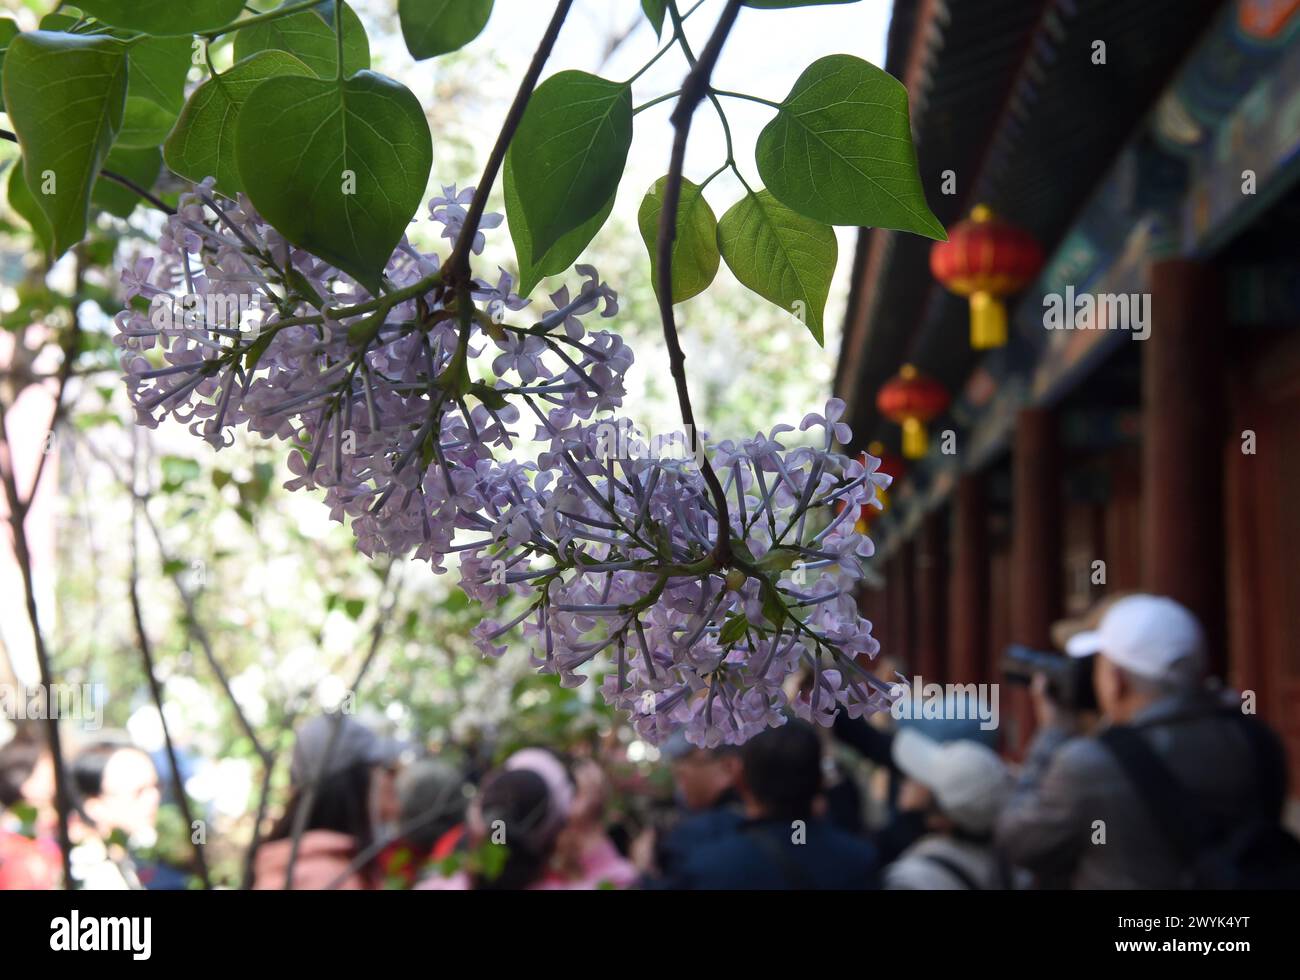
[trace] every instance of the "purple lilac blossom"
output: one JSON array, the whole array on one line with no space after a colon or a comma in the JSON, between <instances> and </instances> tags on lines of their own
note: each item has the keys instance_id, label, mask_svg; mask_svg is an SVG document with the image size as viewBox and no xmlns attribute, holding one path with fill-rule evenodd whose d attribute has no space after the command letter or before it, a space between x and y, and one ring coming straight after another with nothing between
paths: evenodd
<instances>
[{"instance_id":1,"label":"purple lilac blossom","mask_svg":"<svg viewBox=\"0 0 1300 980\"><path fill-rule=\"evenodd\" d=\"M855 529L857 517L889 482L872 456L864 464L833 451L851 438L839 399L803 419L799 430L821 430L816 446L785 447L786 424L739 442L702 443L728 494L732 545L745 570L716 566L717 512L696 461L638 443L631 420L617 416L633 354L618 335L581 320L618 314L617 296L589 264L575 267L582 284L550 294L553 309L527 328L505 322L528 305L507 273L473 284L474 317L459 316L454 295L435 288L377 311L374 298L346 274L291 244L259 217L245 198L225 200L205 181L183 196L154 256L136 260L121 276L128 307L118 315L115 339L138 423L153 428L168 415L217 448L230 444L236 426L289 443L289 489L320 489L334 519L349 522L364 555L418 556L441 574L456 555L462 588L488 610L473 635L483 654L497 657L520 630L539 670L558 674L566 687L583 684L597 658L608 664L600 690L653 743L682 727L695 745L738 743L793 713L827 726L841 708L854 717L889 706L888 688L861 665L880 650L853 597L872 543ZM438 272L442 259L402 240L384 271L388 290L403 290ZM473 191L452 186L430 202L430 217L451 241L459 235ZM456 384L454 375L467 364L490 365L491 383ZM794 673L807 672L808 688L790 703L782 685ZM519 441L541 444L533 460L514 459ZM502 216L487 215L479 228L497 228ZM682 433L667 446L689 445Z\"/></svg>"}]
</instances>

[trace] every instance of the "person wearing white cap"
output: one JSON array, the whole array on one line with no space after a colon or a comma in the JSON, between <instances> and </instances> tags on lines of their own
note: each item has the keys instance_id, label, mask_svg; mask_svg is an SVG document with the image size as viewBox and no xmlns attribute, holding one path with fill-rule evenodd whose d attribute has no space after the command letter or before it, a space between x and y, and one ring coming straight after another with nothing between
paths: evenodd
<instances>
[{"instance_id":1,"label":"person wearing white cap","mask_svg":"<svg viewBox=\"0 0 1300 980\"><path fill-rule=\"evenodd\" d=\"M1185 886L1196 856L1156 813L1149 790L1116 751L1116 730L1128 740L1130 732L1178 790L1196 803L1198 818L1225 833L1246 821L1266 818L1285 793L1275 785L1276 768L1246 726L1262 729L1253 719L1243 720L1239 701L1230 705L1210 691L1204 681L1207 659L1205 634L1193 613L1170 598L1135 593L1112 603L1095 629L1076 633L1066 643L1067 654L1076 657L1094 656L1094 686L1103 718L1096 733L1081 734L1071 729L1067 712L1044 710L1044 687L1035 684L1041 727L1031 744L1019 780L996 824L996 844L1013 862L1036 873L1041 881L1078 888L1175 888Z\"/></svg>"},{"instance_id":2,"label":"person wearing white cap","mask_svg":"<svg viewBox=\"0 0 1300 980\"><path fill-rule=\"evenodd\" d=\"M942 742L931 739L914 728L904 728L895 736L892 746L893 761L906 778L899 795L899 808L924 812L928 833L910 847L884 871L885 889L982 890L1012 887L1010 872L992 848L992 831L997 816L1010 791L1012 780L1005 764L992 748L966 738Z\"/></svg>"}]
</instances>

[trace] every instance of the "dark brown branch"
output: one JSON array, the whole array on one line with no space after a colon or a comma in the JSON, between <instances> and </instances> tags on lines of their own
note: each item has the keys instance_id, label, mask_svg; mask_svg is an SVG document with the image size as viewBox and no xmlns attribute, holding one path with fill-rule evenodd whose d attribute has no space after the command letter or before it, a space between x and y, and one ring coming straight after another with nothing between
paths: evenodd
<instances>
[{"instance_id":1,"label":"dark brown branch","mask_svg":"<svg viewBox=\"0 0 1300 980\"><path fill-rule=\"evenodd\" d=\"M671 372L675 383L683 423L690 441L692 455L698 460L703 478L708 486L717 511L718 527L714 556L721 566L732 562L728 500L723 488L706 454L701 450L699 434L690 399L685 370L685 355L679 340L675 318L672 287L672 255L677 229L677 214L681 197L685 154L693 116L699 105L708 94L711 75L739 12L740 0L728 0L709 41L684 81L678 102L671 117L675 132L670 168L666 180L657 245L657 292L665 340L669 351ZM675 31L681 33L681 24L673 5Z\"/></svg>"},{"instance_id":2,"label":"dark brown branch","mask_svg":"<svg viewBox=\"0 0 1300 980\"><path fill-rule=\"evenodd\" d=\"M249 849L246 853L243 888L251 888L253 859L261 840L261 830L267 807L276 755L265 747L239 704L224 670L217 658L206 631L198 620L195 601L177 572L170 576L184 607L187 630L200 647L235 715L241 729L252 745L263 766L263 776L258 808ZM163 566L169 565L170 561L160 530L149 512L145 498L140 509L155 540Z\"/></svg>"},{"instance_id":3,"label":"dark brown branch","mask_svg":"<svg viewBox=\"0 0 1300 980\"><path fill-rule=\"evenodd\" d=\"M0 398L0 477L8 508L13 551L23 579L26 609L33 640L44 696L47 700L54 696L52 669L39 616L31 564L31 555L25 527L26 518L39 487L46 459L53 452L52 439L63 411L64 397L73 359L80 340L80 322L75 316L63 349L64 357L50 423L42 443L43 448L28 495L24 499L17 485L12 446L8 439L5 406ZM55 800L65 889L75 887L71 872L71 844L68 823L72 805L66 775L56 712L47 711L47 734L56 784Z\"/></svg>"},{"instance_id":4,"label":"dark brown branch","mask_svg":"<svg viewBox=\"0 0 1300 980\"><path fill-rule=\"evenodd\" d=\"M138 642L152 699L158 711L171 775L172 788L185 823L188 828L198 870L205 889L211 889L211 882L204 845L195 839L193 815L174 744L165 715L163 691L157 675L151 642L145 624L139 596L138 512L141 506L140 498L133 498L130 568L128 582L129 601Z\"/></svg>"},{"instance_id":5,"label":"dark brown branch","mask_svg":"<svg viewBox=\"0 0 1300 980\"><path fill-rule=\"evenodd\" d=\"M526 108L574 0L559 0L551 20L517 92L477 186L460 233L444 270L444 282L451 286L467 289L470 271L469 258L472 244L482 218L488 196L495 182L512 139L523 117Z\"/></svg>"}]
</instances>

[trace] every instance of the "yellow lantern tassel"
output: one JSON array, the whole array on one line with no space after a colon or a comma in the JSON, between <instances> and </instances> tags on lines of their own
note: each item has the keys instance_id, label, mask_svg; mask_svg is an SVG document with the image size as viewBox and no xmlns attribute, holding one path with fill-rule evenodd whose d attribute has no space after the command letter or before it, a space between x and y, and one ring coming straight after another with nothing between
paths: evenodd
<instances>
[{"instance_id":1,"label":"yellow lantern tassel","mask_svg":"<svg viewBox=\"0 0 1300 980\"><path fill-rule=\"evenodd\" d=\"M919 459L924 457L928 450L928 436L924 423L916 417L907 417L902 424L902 450L905 457L911 459Z\"/></svg>"},{"instance_id":2,"label":"yellow lantern tassel","mask_svg":"<svg viewBox=\"0 0 1300 980\"><path fill-rule=\"evenodd\" d=\"M1002 301L992 293L982 291L971 294L970 301L971 322L970 333L970 341L973 349L982 350L1005 346L1007 342L1007 311Z\"/></svg>"}]
</instances>

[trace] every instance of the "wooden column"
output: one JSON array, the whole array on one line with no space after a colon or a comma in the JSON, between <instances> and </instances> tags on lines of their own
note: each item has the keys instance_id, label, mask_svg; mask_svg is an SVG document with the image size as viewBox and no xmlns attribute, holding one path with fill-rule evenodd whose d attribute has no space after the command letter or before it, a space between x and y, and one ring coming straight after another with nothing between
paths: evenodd
<instances>
[{"instance_id":1,"label":"wooden column","mask_svg":"<svg viewBox=\"0 0 1300 980\"><path fill-rule=\"evenodd\" d=\"M997 677L987 676L990 599L987 517L983 476L976 473L962 476L954 491L951 522L951 565L949 595L950 610L948 644L950 680L955 683L995 682Z\"/></svg>"},{"instance_id":2,"label":"wooden column","mask_svg":"<svg viewBox=\"0 0 1300 980\"><path fill-rule=\"evenodd\" d=\"M1226 417L1223 338L1226 327L1220 280L1211 268L1186 259L1157 262L1151 268L1152 320L1150 337L1142 343L1143 405L1142 475L1142 579L1145 590L1171 597L1187 606L1201 619L1209 639L1212 666L1218 673L1224 669L1225 605L1223 519L1223 478L1220 464Z\"/></svg>"},{"instance_id":3,"label":"wooden column","mask_svg":"<svg viewBox=\"0 0 1300 980\"><path fill-rule=\"evenodd\" d=\"M1058 424L1055 414L1047 409L1024 409L1017 416L1013 448L1012 587L1010 624L1012 641L1039 649L1050 649L1050 626L1060 616L1062 591L1061 530L1061 505L1062 489L1058 442ZM1008 734L1007 746L1014 754L1022 751L1032 733L1033 719L1027 692L1024 688L1004 686L1009 718L1015 726Z\"/></svg>"},{"instance_id":4,"label":"wooden column","mask_svg":"<svg viewBox=\"0 0 1300 980\"><path fill-rule=\"evenodd\" d=\"M894 657L896 653L894 634L894 617L896 584L895 561L892 557L882 563L881 570L884 580L884 587L881 599L879 622L874 623L873 633L882 645L881 655Z\"/></svg>"},{"instance_id":5,"label":"wooden column","mask_svg":"<svg viewBox=\"0 0 1300 980\"><path fill-rule=\"evenodd\" d=\"M890 653L899 660L901 670L909 676L917 670L914 627L915 618L914 561L914 542L909 540L900 544L890 562L891 586L891 623L889 633L893 647Z\"/></svg>"},{"instance_id":6,"label":"wooden column","mask_svg":"<svg viewBox=\"0 0 1300 980\"><path fill-rule=\"evenodd\" d=\"M925 682L944 683L948 681L946 658L947 628L947 543L944 526L944 513L940 510L932 512L925 517L916 536L916 566L915 573L916 593L915 644L918 669Z\"/></svg>"}]
</instances>

